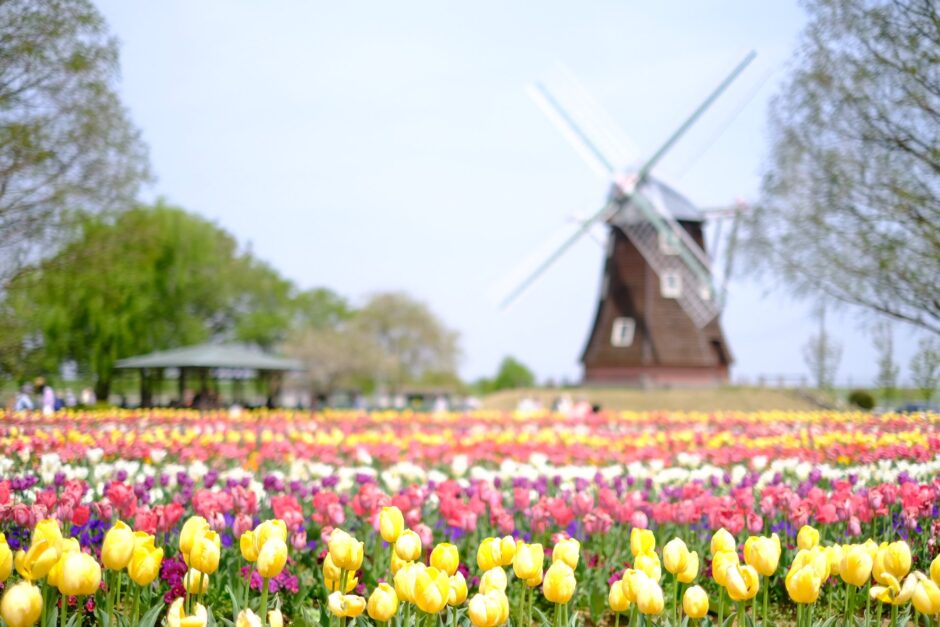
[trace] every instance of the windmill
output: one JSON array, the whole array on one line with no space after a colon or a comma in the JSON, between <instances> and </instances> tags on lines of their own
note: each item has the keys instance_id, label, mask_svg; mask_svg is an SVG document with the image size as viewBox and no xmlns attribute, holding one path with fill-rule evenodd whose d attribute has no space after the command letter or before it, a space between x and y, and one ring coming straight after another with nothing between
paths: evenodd
<instances>
[{"instance_id":1,"label":"windmill","mask_svg":"<svg viewBox=\"0 0 940 627\"><path fill-rule=\"evenodd\" d=\"M611 183L605 206L582 222L575 231L502 301L504 306L513 301L576 242L598 224L605 223L609 226L600 297L589 337L581 357L585 383L648 385L712 385L726 382L732 357L719 322L736 231L739 209L723 210L734 219L723 284L716 289L711 258L706 251L704 228L706 214L670 186L652 175L654 167L756 56L750 52L650 158L633 171L618 172L612 159L543 84L534 84L532 94L537 103L595 169Z\"/></svg>"}]
</instances>

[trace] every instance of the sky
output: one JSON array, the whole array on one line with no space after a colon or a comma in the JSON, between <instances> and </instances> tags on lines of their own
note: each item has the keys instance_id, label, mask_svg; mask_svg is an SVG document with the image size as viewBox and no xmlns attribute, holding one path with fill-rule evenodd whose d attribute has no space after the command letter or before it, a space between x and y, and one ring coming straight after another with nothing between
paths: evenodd
<instances>
[{"instance_id":1,"label":"sky","mask_svg":"<svg viewBox=\"0 0 940 627\"><path fill-rule=\"evenodd\" d=\"M527 85L568 69L643 157L653 152L750 49L759 57L655 170L701 208L759 199L760 177L770 149L766 120L772 97L780 90L807 15L795 2L712 1L475 2L417 1L316 2L312 0L165 0L148 3L96 0L121 45L121 94L148 145L156 181L146 192L214 220L301 288L326 286L360 304L375 291L403 290L424 302L462 337L461 375L468 379L493 374L503 356L512 355L529 365L541 380L579 380L578 360L592 322L599 292L603 248L586 236L506 311L497 306L497 295L528 261L577 226L572 220L596 212L609 189L527 95ZM816 329L811 302L796 300L766 278L734 276L722 320L734 359L733 381L806 374L801 348ZM830 330L844 346L837 382L870 384L877 370L868 324L852 311L829 313ZM900 324L895 329L896 350L904 378L918 335Z\"/></svg>"}]
</instances>

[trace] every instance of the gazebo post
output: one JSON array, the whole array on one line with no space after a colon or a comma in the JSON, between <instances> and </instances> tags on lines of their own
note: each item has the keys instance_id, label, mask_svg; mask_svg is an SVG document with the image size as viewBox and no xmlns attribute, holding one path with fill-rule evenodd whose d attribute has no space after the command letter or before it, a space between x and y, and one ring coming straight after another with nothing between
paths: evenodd
<instances>
[{"instance_id":1,"label":"gazebo post","mask_svg":"<svg viewBox=\"0 0 940 627\"><path fill-rule=\"evenodd\" d=\"M185 402L186 380L186 367L179 367L178 386L179 406L183 407Z\"/></svg>"}]
</instances>

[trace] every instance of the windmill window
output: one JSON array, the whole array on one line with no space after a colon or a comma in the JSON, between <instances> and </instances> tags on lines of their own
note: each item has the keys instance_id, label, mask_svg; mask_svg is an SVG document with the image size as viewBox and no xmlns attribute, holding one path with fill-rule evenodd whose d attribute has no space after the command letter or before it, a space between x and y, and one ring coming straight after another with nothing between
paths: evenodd
<instances>
[{"instance_id":1,"label":"windmill window","mask_svg":"<svg viewBox=\"0 0 940 627\"><path fill-rule=\"evenodd\" d=\"M627 347L632 345L635 332L635 320L627 317L619 317L614 320L612 327L611 340L612 346L619 347Z\"/></svg>"},{"instance_id":2,"label":"windmill window","mask_svg":"<svg viewBox=\"0 0 940 627\"><path fill-rule=\"evenodd\" d=\"M670 232L659 232L658 237L658 244L661 253L668 255L678 255L678 250L677 240L675 234Z\"/></svg>"},{"instance_id":3,"label":"windmill window","mask_svg":"<svg viewBox=\"0 0 940 627\"><path fill-rule=\"evenodd\" d=\"M674 299L680 297L682 293L682 283L681 276L675 271L665 271L661 278L661 297L666 298Z\"/></svg>"},{"instance_id":4,"label":"windmill window","mask_svg":"<svg viewBox=\"0 0 940 627\"><path fill-rule=\"evenodd\" d=\"M700 291L699 291L701 299L706 301L710 301L712 297L712 290L710 285L705 284L700 286Z\"/></svg>"}]
</instances>

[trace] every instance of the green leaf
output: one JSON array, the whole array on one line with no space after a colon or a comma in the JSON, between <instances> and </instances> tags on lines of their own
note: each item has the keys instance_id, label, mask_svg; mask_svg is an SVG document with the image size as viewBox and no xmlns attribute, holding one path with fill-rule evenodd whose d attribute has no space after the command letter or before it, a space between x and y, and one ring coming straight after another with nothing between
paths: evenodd
<instances>
[{"instance_id":1,"label":"green leaf","mask_svg":"<svg viewBox=\"0 0 940 627\"><path fill-rule=\"evenodd\" d=\"M146 612L140 620L138 627L154 627L157 623L161 615L161 612L167 607L162 603L157 603Z\"/></svg>"}]
</instances>

